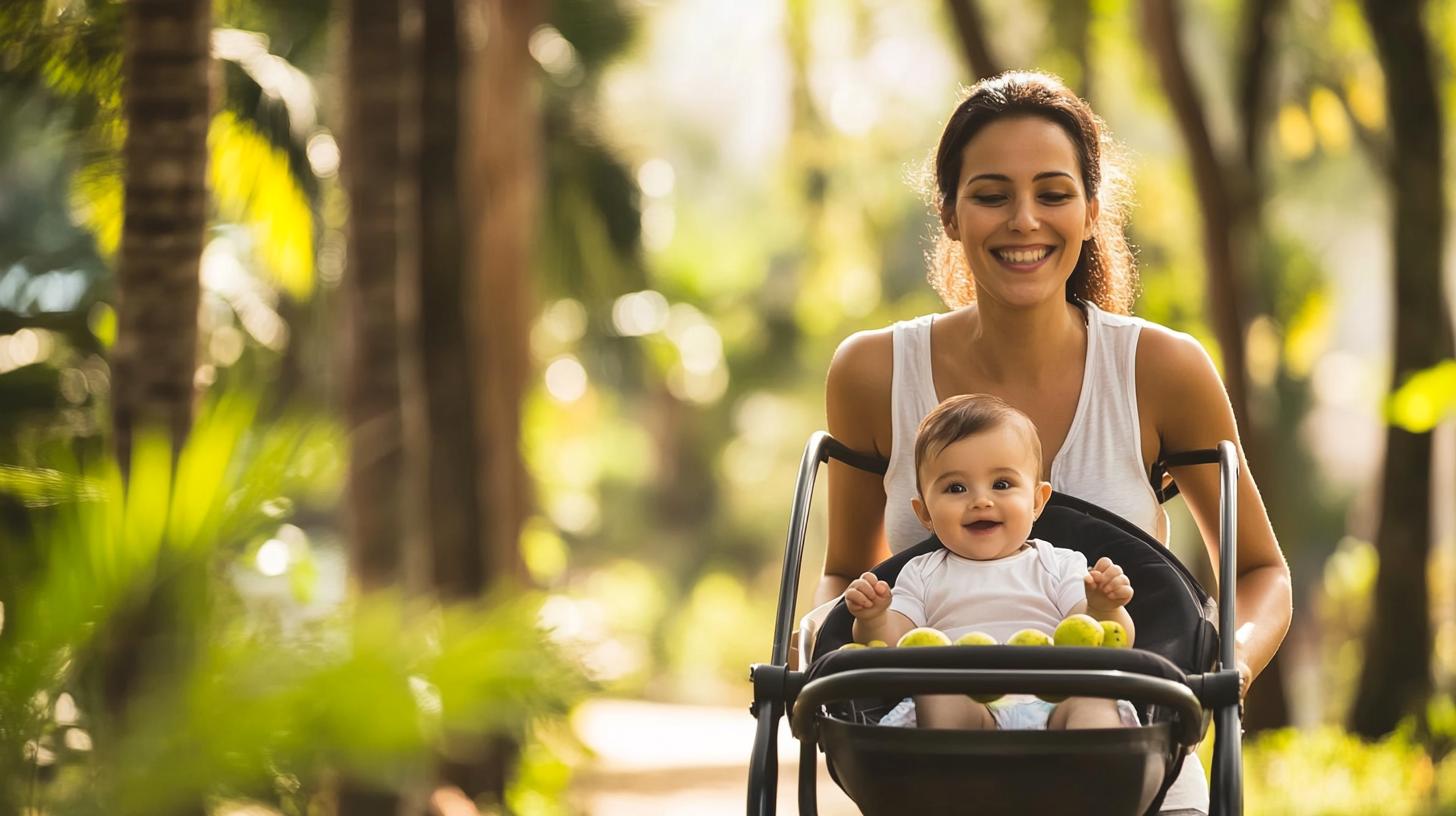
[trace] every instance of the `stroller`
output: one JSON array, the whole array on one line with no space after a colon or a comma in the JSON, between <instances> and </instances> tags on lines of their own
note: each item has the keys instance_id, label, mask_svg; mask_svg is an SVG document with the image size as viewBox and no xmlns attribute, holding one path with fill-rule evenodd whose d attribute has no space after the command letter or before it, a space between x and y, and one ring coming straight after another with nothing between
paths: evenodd
<instances>
[{"instance_id":1,"label":"stroller","mask_svg":"<svg viewBox=\"0 0 1456 816\"><path fill-rule=\"evenodd\" d=\"M1168 457L1154 469L1160 501L1178 492L1165 476L1167 466L1217 463L1220 468L1220 604L1215 604L1182 564L1144 531L1112 513L1072 497L1053 493L1031 535L1085 553L1090 563L1106 554L1123 567L1137 591L1127 610L1137 624L1136 649L1022 646L1013 649L937 647L838 650L851 639L852 618L841 597L816 630L807 616L802 626L797 667L787 665L810 500L820 464L832 458L862 470L883 474L887 463L852 451L820 431L807 444L798 475L780 587L771 662L750 667L756 734L749 770L748 816L768 816L775 813L778 775L777 734L780 717L787 716L800 748L798 799L800 814L816 814L817 753L823 749L830 775L865 814L1046 813L1155 814L1184 759L1215 721L1210 816L1242 813L1241 711L1232 637L1220 640L1218 632L1235 632L1234 610L1237 453L1232 443ZM1053 731L978 731L881 727L878 719L906 695L935 693L1077 695L1131 700L1138 712L1140 727ZM906 561L943 546L934 536L876 566L872 572L892 585Z\"/></svg>"}]
</instances>

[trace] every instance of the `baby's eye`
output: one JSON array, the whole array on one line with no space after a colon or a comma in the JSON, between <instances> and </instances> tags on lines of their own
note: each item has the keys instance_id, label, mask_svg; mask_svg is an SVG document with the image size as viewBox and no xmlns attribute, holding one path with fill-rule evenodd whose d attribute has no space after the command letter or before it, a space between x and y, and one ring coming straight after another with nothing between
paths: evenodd
<instances>
[{"instance_id":1,"label":"baby's eye","mask_svg":"<svg viewBox=\"0 0 1456 816\"><path fill-rule=\"evenodd\" d=\"M946 488L946 492L956 494L966 492L966 488L962 483L956 482L949 484Z\"/></svg>"},{"instance_id":2,"label":"baby's eye","mask_svg":"<svg viewBox=\"0 0 1456 816\"><path fill-rule=\"evenodd\" d=\"M1011 481L1003 478L1004 479L998 479L993 482L993 489L998 490L1005 490L1009 489L1013 486Z\"/></svg>"}]
</instances>

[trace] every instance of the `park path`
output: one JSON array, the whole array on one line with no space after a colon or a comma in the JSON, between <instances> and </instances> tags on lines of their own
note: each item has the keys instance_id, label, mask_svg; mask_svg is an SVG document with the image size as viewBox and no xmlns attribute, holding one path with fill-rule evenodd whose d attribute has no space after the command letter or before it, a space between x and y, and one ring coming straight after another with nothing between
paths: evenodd
<instances>
[{"instance_id":1,"label":"park path","mask_svg":"<svg viewBox=\"0 0 1456 816\"><path fill-rule=\"evenodd\" d=\"M588 816L740 816L746 812L747 765L756 726L745 706L730 707L681 705L629 700L598 699L583 704L571 718L574 731L596 756L575 771L572 792L573 804ZM778 813L795 815L799 747L784 722L780 727ZM828 776L820 756L818 802L820 816L855 816L859 812Z\"/></svg>"}]
</instances>

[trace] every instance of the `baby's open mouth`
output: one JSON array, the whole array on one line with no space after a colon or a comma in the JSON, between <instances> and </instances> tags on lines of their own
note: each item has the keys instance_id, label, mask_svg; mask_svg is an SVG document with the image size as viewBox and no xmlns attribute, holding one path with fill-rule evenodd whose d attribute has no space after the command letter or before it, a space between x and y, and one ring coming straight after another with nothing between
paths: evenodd
<instances>
[{"instance_id":1,"label":"baby's open mouth","mask_svg":"<svg viewBox=\"0 0 1456 816\"><path fill-rule=\"evenodd\" d=\"M977 532L990 530L1000 526L1001 522L992 520L979 520L964 526L972 530Z\"/></svg>"}]
</instances>

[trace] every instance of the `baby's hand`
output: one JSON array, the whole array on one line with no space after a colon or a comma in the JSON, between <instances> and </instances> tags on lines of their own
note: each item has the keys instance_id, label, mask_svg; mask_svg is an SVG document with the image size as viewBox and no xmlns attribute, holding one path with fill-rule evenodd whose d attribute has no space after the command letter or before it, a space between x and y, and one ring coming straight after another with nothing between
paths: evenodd
<instances>
[{"instance_id":1,"label":"baby's hand","mask_svg":"<svg viewBox=\"0 0 1456 816\"><path fill-rule=\"evenodd\" d=\"M1120 567L1106 557L1099 559L1084 578L1089 614L1100 619L1106 614L1124 606L1130 601L1134 594L1128 578Z\"/></svg>"},{"instance_id":2,"label":"baby's hand","mask_svg":"<svg viewBox=\"0 0 1456 816\"><path fill-rule=\"evenodd\" d=\"M846 605L853 616L859 619L872 619L883 615L888 609L891 599L891 589L888 583L878 579L872 572L865 572L862 576L851 582L844 594Z\"/></svg>"}]
</instances>

